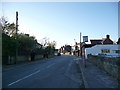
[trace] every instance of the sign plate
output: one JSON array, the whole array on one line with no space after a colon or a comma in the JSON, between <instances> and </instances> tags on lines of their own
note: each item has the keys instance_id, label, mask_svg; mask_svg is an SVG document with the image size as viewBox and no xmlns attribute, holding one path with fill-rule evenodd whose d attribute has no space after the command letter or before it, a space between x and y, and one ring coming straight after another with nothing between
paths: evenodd
<instances>
[{"instance_id":1,"label":"sign plate","mask_svg":"<svg viewBox=\"0 0 120 90\"><path fill-rule=\"evenodd\" d=\"M83 36L83 42L88 42L88 36Z\"/></svg>"}]
</instances>

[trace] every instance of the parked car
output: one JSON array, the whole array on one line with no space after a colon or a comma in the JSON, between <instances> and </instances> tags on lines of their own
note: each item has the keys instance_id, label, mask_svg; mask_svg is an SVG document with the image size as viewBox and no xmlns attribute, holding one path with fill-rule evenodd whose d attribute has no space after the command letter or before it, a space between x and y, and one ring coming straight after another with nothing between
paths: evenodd
<instances>
[{"instance_id":1,"label":"parked car","mask_svg":"<svg viewBox=\"0 0 120 90\"><path fill-rule=\"evenodd\" d=\"M55 56L59 55L57 54L59 53L54 53Z\"/></svg>"},{"instance_id":2,"label":"parked car","mask_svg":"<svg viewBox=\"0 0 120 90\"><path fill-rule=\"evenodd\" d=\"M61 56L60 52L59 54L58 52L57 56Z\"/></svg>"},{"instance_id":3,"label":"parked car","mask_svg":"<svg viewBox=\"0 0 120 90\"><path fill-rule=\"evenodd\" d=\"M104 57L108 54L101 53L99 53L98 56Z\"/></svg>"}]
</instances>

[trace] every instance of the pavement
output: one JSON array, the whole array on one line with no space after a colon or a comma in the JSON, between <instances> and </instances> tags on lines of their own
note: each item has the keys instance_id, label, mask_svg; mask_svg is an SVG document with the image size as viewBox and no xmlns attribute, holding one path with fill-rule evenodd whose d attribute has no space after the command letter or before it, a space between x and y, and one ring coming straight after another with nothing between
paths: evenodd
<instances>
[{"instance_id":1,"label":"pavement","mask_svg":"<svg viewBox=\"0 0 120 90\"><path fill-rule=\"evenodd\" d=\"M118 81L109 75L104 71L100 69L96 66L88 61L86 63L86 67L84 66L83 59L79 58L78 62L79 66L80 69L82 74L84 86L86 88L118 88Z\"/></svg>"}]
</instances>

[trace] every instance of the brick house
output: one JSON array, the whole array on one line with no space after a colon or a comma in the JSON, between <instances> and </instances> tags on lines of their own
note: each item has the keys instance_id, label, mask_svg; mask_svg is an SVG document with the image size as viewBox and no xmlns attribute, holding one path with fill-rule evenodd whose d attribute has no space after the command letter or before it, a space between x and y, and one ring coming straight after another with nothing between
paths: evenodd
<instances>
[{"instance_id":1,"label":"brick house","mask_svg":"<svg viewBox=\"0 0 120 90\"><path fill-rule=\"evenodd\" d=\"M101 43L104 44L113 44L113 41L111 40L109 35L106 35L106 38L103 38Z\"/></svg>"},{"instance_id":2,"label":"brick house","mask_svg":"<svg viewBox=\"0 0 120 90\"><path fill-rule=\"evenodd\" d=\"M85 44L85 42L82 46L81 44L82 53L82 57L85 57L86 49L86 48L90 48L96 45L113 45L113 41L110 39L110 35L106 35L106 38L100 39L94 39L90 40L91 42L91 44ZM119 42L118 41L118 43L119 43Z\"/></svg>"},{"instance_id":3,"label":"brick house","mask_svg":"<svg viewBox=\"0 0 120 90\"><path fill-rule=\"evenodd\" d=\"M110 39L110 35L106 35L106 38L100 39L96 39L90 40L92 45L105 44L113 44L113 41Z\"/></svg>"}]
</instances>

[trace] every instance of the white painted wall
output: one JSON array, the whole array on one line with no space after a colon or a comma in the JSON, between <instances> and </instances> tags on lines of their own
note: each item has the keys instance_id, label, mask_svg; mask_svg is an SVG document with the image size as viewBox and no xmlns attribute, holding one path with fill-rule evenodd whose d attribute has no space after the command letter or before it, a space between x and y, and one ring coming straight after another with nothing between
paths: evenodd
<instances>
[{"instance_id":1,"label":"white painted wall","mask_svg":"<svg viewBox=\"0 0 120 90\"><path fill-rule=\"evenodd\" d=\"M109 56L116 56L120 55L120 54L114 52L116 51L113 50L120 50L120 45L114 44L116 45L96 45L90 48L86 48L85 51L85 56L87 59L87 55L90 54L94 55L98 55L98 53L102 53L101 50L102 49L109 49L110 51L110 53L103 53L106 54Z\"/></svg>"}]
</instances>

